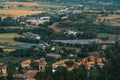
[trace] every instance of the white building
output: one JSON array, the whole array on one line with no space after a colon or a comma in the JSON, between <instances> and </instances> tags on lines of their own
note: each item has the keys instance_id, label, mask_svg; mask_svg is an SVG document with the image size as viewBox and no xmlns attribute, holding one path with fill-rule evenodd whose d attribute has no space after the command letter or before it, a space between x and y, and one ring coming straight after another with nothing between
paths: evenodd
<instances>
[{"instance_id":1,"label":"white building","mask_svg":"<svg viewBox=\"0 0 120 80\"><path fill-rule=\"evenodd\" d=\"M38 34L30 33L32 32L28 32L24 34L26 35L25 36L29 37L30 38L38 39L39 41L40 37Z\"/></svg>"}]
</instances>

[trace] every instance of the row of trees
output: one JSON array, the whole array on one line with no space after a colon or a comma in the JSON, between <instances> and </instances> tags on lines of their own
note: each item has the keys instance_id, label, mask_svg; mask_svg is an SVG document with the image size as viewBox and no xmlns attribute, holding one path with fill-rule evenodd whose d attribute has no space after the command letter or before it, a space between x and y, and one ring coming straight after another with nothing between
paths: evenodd
<instances>
[{"instance_id":1,"label":"row of trees","mask_svg":"<svg viewBox=\"0 0 120 80\"><path fill-rule=\"evenodd\" d=\"M19 42L23 42L32 43L39 43L40 41L39 40L26 37L15 37L14 40Z\"/></svg>"},{"instance_id":2,"label":"row of trees","mask_svg":"<svg viewBox=\"0 0 120 80\"><path fill-rule=\"evenodd\" d=\"M0 19L0 26L19 26L20 24L20 22L16 19L14 19L10 17L8 17L2 20L1 16Z\"/></svg>"}]
</instances>

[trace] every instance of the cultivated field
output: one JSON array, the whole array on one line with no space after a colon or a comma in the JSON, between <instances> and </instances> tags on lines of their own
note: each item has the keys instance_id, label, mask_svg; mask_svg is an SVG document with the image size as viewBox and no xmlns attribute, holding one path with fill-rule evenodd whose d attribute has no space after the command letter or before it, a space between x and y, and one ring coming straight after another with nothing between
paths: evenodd
<instances>
[{"instance_id":1,"label":"cultivated field","mask_svg":"<svg viewBox=\"0 0 120 80\"><path fill-rule=\"evenodd\" d=\"M35 7L48 8L64 8L66 6L56 5L52 5L54 4L43 2L45 3L41 2L37 2L39 3L33 2L4 2L3 5L8 8L9 6L9 8L13 8L20 7L18 8L22 7L20 8L25 7L23 8L28 7Z\"/></svg>"},{"instance_id":2,"label":"cultivated field","mask_svg":"<svg viewBox=\"0 0 120 80\"><path fill-rule=\"evenodd\" d=\"M38 7L42 7L45 8L43 7L48 8L64 8L65 6L58 5L54 5L50 3L42 2L37 2L39 3L33 2L5 2L3 3L5 6L14 7L18 7L16 6L22 5L24 7L32 7L32 6L36 7L34 6ZM11 6L11 5L12 5L13 6Z\"/></svg>"},{"instance_id":3,"label":"cultivated field","mask_svg":"<svg viewBox=\"0 0 120 80\"><path fill-rule=\"evenodd\" d=\"M18 37L22 35L20 35L15 33L3 33L5 34L0 34L0 44L9 45L10 45L14 46L24 44L21 42L17 42L13 40L14 37Z\"/></svg>"},{"instance_id":4,"label":"cultivated field","mask_svg":"<svg viewBox=\"0 0 120 80\"><path fill-rule=\"evenodd\" d=\"M14 5L12 6L17 5L30 6L39 6L39 4L34 2L4 2L4 5Z\"/></svg>"},{"instance_id":5,"label":"cultivated field","mask_svg":"<svg viewBox=\"0 0 120 80\"><path fill-rule=\"evenodd\" d=\"M120 26L120 22L119 21L120 15L115 14L111 14L107 16L99 16L98 18L102 20L107 19L111 22L110 23L106 25L115 26Z\"/></svg>"},{"instance_id":6,"label":"cultivated field","mask_svg":"<svg viewBox=\"0 0 120 80\"><path fill-rule=\"evenodd\" d=\"M0 4L5 8L1 9L0 10L0 17L4 18L8 16L17 17L19 17L29 15L37 14L53 9L60 9L65 7L66 6L57 5L49 3L43 2L37 2L39 3L33 2L4 2Z\"/></svg>"},{"instance_id":7,"label":"cultivated field","mask_svg":"<svg viewBox=\"0 0 120 80\"><path fill-rule=\"evenodd\" d=\"M34 11L22 10L0 10L0 14L3 14L7 16L7 15L10 16L15 17L19 17L29 15L38 14L43 12L41 11Z\"/></svg>"}]
</instances>

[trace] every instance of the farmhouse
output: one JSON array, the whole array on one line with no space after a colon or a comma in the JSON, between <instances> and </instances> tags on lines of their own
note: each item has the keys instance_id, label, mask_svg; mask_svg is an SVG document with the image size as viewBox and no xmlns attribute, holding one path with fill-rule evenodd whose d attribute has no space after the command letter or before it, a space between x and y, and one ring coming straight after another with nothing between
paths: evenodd
<instances>
[{"instance_id":1,"label":"farmhouse","mask_svg":"<svg viewBox=\"0 0 120 80\"><path fill-rule=\"evenodd\" d=\"M38 34L30 33L32 32L28 32L24 34L26 36L30 38L37 39L38 39L39 41L40 37Z\"/></svg>"},{"instance_id":2,"label":"farmhouse","mask_svg":"<svg viewBox=\"0 0 120 80\"><path fill-rule=\"evenodd\" d=\"M21 62L21 67L24 68L30 68L31 60L29 59Z\"/></svg>"}]
</instances>

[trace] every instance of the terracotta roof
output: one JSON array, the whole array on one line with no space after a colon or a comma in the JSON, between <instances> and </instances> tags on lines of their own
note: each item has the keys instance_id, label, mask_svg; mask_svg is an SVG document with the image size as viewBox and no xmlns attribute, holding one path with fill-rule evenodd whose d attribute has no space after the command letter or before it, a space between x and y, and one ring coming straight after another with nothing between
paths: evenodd
<instances>
[{"instance_id":1,"label":"terracotta roof","mask_svg":"<svg viewBox=\"0 0 120 80\"><path fill-rule=\"evenodd\" d=\"M37 80L33 78L32 78L28 78L25 80Z\"/></svg>"},{"instance_id":2,"label":"terracotta roof","mask_svg":"<svg viewBox=\"0 0 120 80\"><path fill-rule=\"evenodd\" d=\"M35 76L37 72L40 72L37 70L31 70L27 71L24 75L24 76L31 78Z\"/></svg>"},{"instance_id":3,"label":"terracotta roof","mask_svg":"<svg viewBox=\"0 0 120 80\"><path fill-rule=\"evenodd\" d=\"M66 66L65 62L68 61L70 61L70 59L63 59L65 60L61 60L54 63L52 65L53 68L57 68L58 66L62 66L66 67ZM71 60L74 61L74 59Z\"/></svg>"},{"instance_id":4,"label":"terracotta roof","mask_svg":"<svg viewBox=\"0 0 120 80\"><path fill-rule=\"evenodd\" d=\"M96 63L94 62L88 62L87 61L86 66L92 66Z\"/></svg>"},{"instance_id":5,"label":"terracotta roof","mask_svg":"<svg viewBox=\"0 0 120 80\"><path fill-rule=\"evenodd\" d=\"M32 62L30 61L32 60L29 59L22 61L21 65L22 64L30 64Z\"/></svg>"},{"instance_id":6,"label":"terracotta roof","mask_svg":"<svg viewBox=\"0 0 120 80\"><path fill-rule=\"evenodd\" d=\"M103 59L102 58L98 58L97 61L98 63L102 63L103 61Z\"/></svg>"},{"instance_id":7,"label":"terracotta roof","mask_svg":"<svg viewBox=\"0 0 120 80\"><path fill-rule=\"evenodd\" d=\"M81 61L80 62L76 62L77 65L80 66L84 63Z\"/></svg>"}]
</instances>

